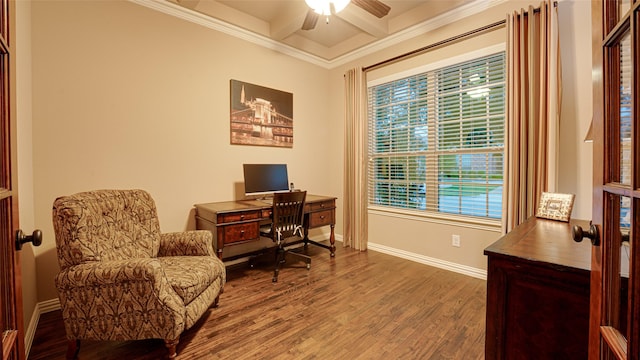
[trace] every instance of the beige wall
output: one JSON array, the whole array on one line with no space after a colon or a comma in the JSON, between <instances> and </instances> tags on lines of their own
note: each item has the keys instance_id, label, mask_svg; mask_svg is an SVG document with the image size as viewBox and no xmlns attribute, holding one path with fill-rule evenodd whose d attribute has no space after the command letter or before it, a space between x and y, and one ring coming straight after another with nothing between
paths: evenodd
<instances>
[{"instance_id":1,"label":"beige wall","mask_svg":"<svg viewBox=\"0 0 640 360\"><path fill-rule=\"evenodd\" d=\"M558 191L568 193L575 193L576 196L572 218L591 220L592 190L592 143L587 143L583 141L587 133L592 116L591 41L591 5L590 1L575 0L559 2L560 41L562 45L563 94L560 131L561 136L559 164L560 169L558 185Z\"/></svg>"},{"instance_id":2,"label":"beige wall","mask_svg":"<svg viewBox=\"0 0 640 360\"><path fill-rule=\"evenodd\" d=\"M93 189L108 188L142 188L148 190L156 200L162 232L177 231L193 227L192 207L195 203L230 200L235 197L236 183L242 182L242 162L280 162L288 164L290 181L312 193L340 195L340 178L334 175L334 169L342 166L329 149L333 144L334 130L328 118L328 87L327 70L209 29L124 1L38 1L33 3L33 151L35 194L35 222L42 228L46 241L37 251L38 299L42 301L58 297L52 281L58 270L50 207L57 196ZM229 82L231 78L294 93L294 149L229 145Z\"/></svg>"},{"instance_id":3,"label":"beige wall","mask_svg":"<svg viewBox=\"0 0 640 360\"><path fill-rule=\"evenodd\" d=\"M56 196L97 188L145 188L156 198L162 231L175 231L193 227L192 204L200 202L228 200L235 196L237 183L242 181L241 162L288 162L291 181L313 193L336 195L339 199L337 233L342 234L343 116L343 75L347 68L368 65L504 18L504 14L527 2L508 2L483 13L328 70L217 32L128 2L118 1L37 1L32 4L33 120L33 219L45 234L45 244L36 250L37 300L44 301L57 297L52 279L58 268L51 219L51 205ZM562 161L575 163L575 169L561 168L559 190L578 194L573 217L588 218L590 213L591 176L575 176L576 172L591 169L590 147L581 142L590 119L590 37L577 35L590 33L588 1L560 1L562 42L570 32L574 44L562 44L565 88L561 133ZM498 232L374 213L370 218L370 242L382 247L480 270L487 268L482 250L499 236ZM293 150L229 145L229 79L236 79L291 92L294 96L295 144ZM461 235L462 247L451 248L451 234Z\"/></svg>"}]
</instances>

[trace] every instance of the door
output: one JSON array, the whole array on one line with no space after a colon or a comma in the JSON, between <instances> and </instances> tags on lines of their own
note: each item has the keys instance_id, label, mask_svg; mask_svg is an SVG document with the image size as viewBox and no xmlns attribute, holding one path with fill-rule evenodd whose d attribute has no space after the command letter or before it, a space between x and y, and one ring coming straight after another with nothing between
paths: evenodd
<instances>
[{"instance_id":1,"label":"door","mask_svg":"<svg viewBox=\"0 0 640 360\"><path fill-rule=\"evenodd\" d=\"M2 327L2 348L0 352L3 360L8 359L24 359L25 355L22 307L22 298L20 280L20 263L15 244L15 237L18 221L18 210L16 166L15 97L15 54L11 51L15 45L13 20L15 16L13 1L5 0L0 0L0 239L0 309L0 323Z\"/></svg>"},{"instance_id":2,"label":"door","mask_svg":"<svg viewBox=\"0 0 640 360\"><path fill-rule=\"evenodd\" d=\"M638 246L640 239L640 124L638 111L640 90L638 59L640 49L639 40L640 0L592 0L592 35L594 93L593 106L594 159L593 176L593 222L598 228L601 239L593 241L592 256L589 359L640 359L640 250Z\"/></svg>"}]
</instances>

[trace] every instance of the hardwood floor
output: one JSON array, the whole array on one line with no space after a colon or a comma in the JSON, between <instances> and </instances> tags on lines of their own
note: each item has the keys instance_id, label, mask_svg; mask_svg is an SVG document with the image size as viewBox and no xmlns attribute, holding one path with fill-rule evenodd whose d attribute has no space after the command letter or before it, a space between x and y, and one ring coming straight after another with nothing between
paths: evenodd
<instances>
[{"instance_id":1,"label":"hardwood floor","mask_svg":"<svg viewBox=\"0 0 640 360\"><path fill-rule=\"evenodd\" d=\"M197 324L182 335L178 348L178 359L484 359L486 282L481 280L372 251L360 252L338 246L335 259L331 259L326 249L310 246L309 251L313 258L311 270L307 271L303 262L287 264L280 274L278 283L272 284L272 266L265 260L251 270L245 263L228 267L227 283L218 308L209 310ZM167 354L162 340L114 342L82 341L79 359L159 359ZM28 359L63 359L66 351L66 340L59 310L41 316Z\"/></svg>"}]
</instances>

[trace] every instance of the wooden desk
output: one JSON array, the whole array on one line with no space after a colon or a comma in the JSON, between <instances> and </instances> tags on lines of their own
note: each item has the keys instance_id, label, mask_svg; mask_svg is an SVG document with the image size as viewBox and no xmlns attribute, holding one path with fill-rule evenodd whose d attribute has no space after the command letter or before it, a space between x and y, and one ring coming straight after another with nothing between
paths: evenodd
<instances>
[{"instance_id":1,"label":"wooden desk","mask_svg":"<svg viewBox=\"0 0 640 360\"><path fill-rule=\"evenodd\" d=\"M576 224L588 229L589 225L586 221L559 222L532 217L483 251L488 258L485 359L587 359L589 322L590 271L591 245L589 241L574 242L571 235L571 227Z\"/></svg>"},{"instance_id":2,"label":"wooden desk","mask_svg":"<svg viewBox=\"0 0 640 360\"><path fill-rule=\"evenodd\" d=\"M218 258L222 259L224 246L232 246L246 244L259 241L260 237L259 229L261 225L270 223L272 205L260 200L239 200L233 201L196 204L196 229L212 230ZM335 222L336 197L331 197L307 194L305 205L304 234L303 243L309 243L329 249L331 256L335 256L335 236L334 232ZM330 246L308 239L309 229L330 225Z\"/></svg>"}]
</instances>

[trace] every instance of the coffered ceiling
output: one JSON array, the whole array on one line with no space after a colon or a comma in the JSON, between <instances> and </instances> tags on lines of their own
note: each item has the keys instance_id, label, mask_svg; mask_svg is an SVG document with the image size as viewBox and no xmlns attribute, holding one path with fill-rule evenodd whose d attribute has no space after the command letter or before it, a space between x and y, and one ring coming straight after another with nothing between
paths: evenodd
<instances>
[{"instance_id":1,"label":"coffered ceiling","mask_svg":"<svg viewBox=\"0 0 640 360\"><path fill-rule=\"evenodd\" d=\"M429 30L430 24L441 19L437 26L443 25L448 21L453 21L491 6L498 0L379 0L390 7L389 13L382 18L378 18L352 2L342 11L327 17L321 15L314 29L302 31L302 25L309 10L304 0L130 0L136 3L252 41L265 45L318 64L329 67L376 46L398 40L404 36L415 36Z\"/></svg>"}]
</instances>

